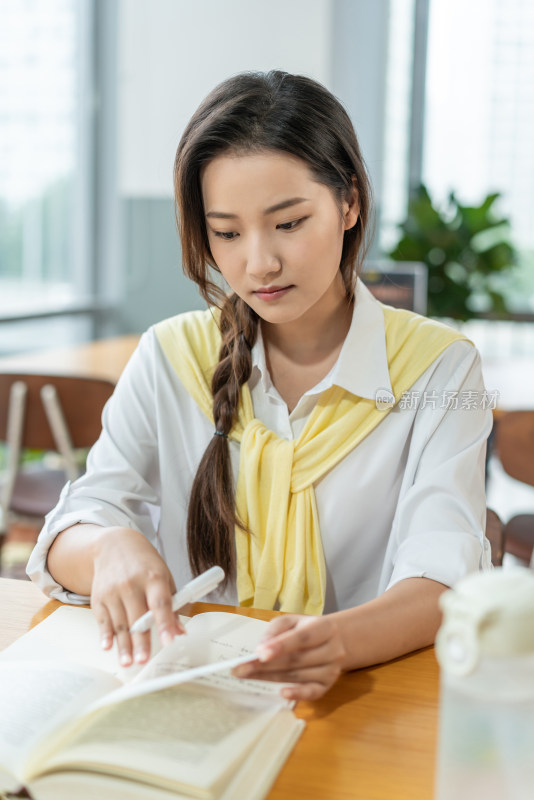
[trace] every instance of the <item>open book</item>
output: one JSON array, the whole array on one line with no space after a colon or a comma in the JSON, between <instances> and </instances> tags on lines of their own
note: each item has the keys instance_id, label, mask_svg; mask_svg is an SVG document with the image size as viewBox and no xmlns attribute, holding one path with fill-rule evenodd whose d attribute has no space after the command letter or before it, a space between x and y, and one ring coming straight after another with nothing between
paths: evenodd
<instances>
[{"instance_id":1,"label":"open book","mask_svg":"<svg viewBox=\"0 0 534 800\"><path fill-rule=\"evenodd\" d=\"M89 609L62 607L0 654L0 797L10 798L24 787L35 800L92 800L174 800L182 798L201 798L223 800L259 800L264 798L304 727L280 694L281 684L233 678L229 672L233 665L249 660L268 623L238 615L218 612L201 614L186 620L186 634L158 652L145 667L117 668L115 653L100 651L97 624Z\"/></svg>"}]
</instances>

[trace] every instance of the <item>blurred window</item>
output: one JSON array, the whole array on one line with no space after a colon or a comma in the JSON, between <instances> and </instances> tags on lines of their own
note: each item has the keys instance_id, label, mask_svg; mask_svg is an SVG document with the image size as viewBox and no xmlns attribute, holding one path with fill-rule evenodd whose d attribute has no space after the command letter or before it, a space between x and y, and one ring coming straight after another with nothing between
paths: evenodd
<instances>
[{"instance_id":1,"label":"blurred window","mask_svg":"<svg viewBox=\"0 0 534 800\"><path fill-rule=\"evenodd\" d=\"M413 67L414 22L415 14L415 0L390 0L389 9L388 54L386 80L386 97L384 139L384 163L382 195L382 205L380 217L380 245L385 252L394 245L398 238L398 224L405 219L408 207L409 161Z\"/></svg>"},{"instance_id":2,"label":"blurred window","mask_svg":"<svg viewBox=\"0 0 534 800\"><path fill-rule=\"evenodd\" d=\"M498 211L510 218L512 241L520 251L520 268L515 279L507 276L500 287L508 299L510 310L534 312L534 76L534 4L527 0L431 0L428 37L423 165L422 179L434 200L446 207L448 194L452 189L463 204L479 204L488 193L501 192Z\"/></svg>"},{"instance_id":3,"label":"blurred window","mask_svg":"<svg viewBox=\"0 0 534 800\"><path fill-rule=\"evenodd\" d=\"M90 119L92 98L90 24L91 0L2 0L0 7L0 318L73 308L90 295L91 185L90 177L91 127Z\"/></svg>"}]
</instances>

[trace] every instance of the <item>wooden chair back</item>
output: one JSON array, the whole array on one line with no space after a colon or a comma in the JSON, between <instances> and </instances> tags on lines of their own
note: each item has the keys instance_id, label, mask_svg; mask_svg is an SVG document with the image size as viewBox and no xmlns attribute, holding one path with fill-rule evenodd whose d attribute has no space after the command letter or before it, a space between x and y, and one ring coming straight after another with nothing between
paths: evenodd
<instances>
[{"instance_id":1,"label":"wooden chair back","mask_svg":"<svg viewBox=\"0 0 534 800\"><path fill-rule=\"evenodd\" d=\"M526 484L534 486L534 410L528 411L512 411L504 413L499 417L496 423L495 438L496 452L505 472L513 478ZM509 519L504 527L505 550L526 564L531 563L532 556L534 549L534 513L516 515Z\"/></svg>"},{"instance_id":2,"label":"wooden chair back","mask_svg":"<svg viewBox=\"0 0 534 800\"><path fill-rule=\"evenodd\" d=\"M495 442L497 454L504 469L509 475L515 479L534 486L534 410L529 411L513 411L507 412L500 416L496 424Z\"/></svg>"},{"instance_id":3,"label":"wooden chair back","mask_svg":"<svg viewBox=\"0 0 534 800\"><path fill-rule=\"evenodd\" d=\"M73 446L77 448L90 447L97 439L101 430L101 414L103 407L115 388L112 382L102 379L79 377L28 374L0 373L0 441L5 441L7 437L8 412L11 388L15 382L20 381L26 385L27 389L21 447L43 450L57 450L57 445L52 433L45 411L41 396L41 390L48 385L55 387L61 407L65 417Z\"/></svg>"},{"instance_id":4,"label":"wooden chair back","mask_svg":"<svg viewBox=\"0 0 534 800\"><path fill-rule=\"evenodd\" d=\"M502 566L505 546L504 537L504 526L497 513L490 509L487 509L486 516L486 537L490 543L491 547L491 560L494 567Z\"/></svg>"}]
</instances>

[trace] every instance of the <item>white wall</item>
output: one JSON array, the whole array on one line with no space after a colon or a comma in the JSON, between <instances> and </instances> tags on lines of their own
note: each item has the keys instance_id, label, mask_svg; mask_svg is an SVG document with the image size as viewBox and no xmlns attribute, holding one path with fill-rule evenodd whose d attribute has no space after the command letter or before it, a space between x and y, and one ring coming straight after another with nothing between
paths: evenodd
<instances>
[{"instance_id":1,"label":"white wall","mask_svg":"<svg viewBox=\"0 0 534 800\"><path fill-rule=\"evenodd\" d=\"M275 68L308 75L331 87L332 81L333 15L335 0L175 0L121 0L119 10L119 186L122 194L131 197L172 197L172 166L179 138L189 118L207 93L223 79L243 70L267 70Z\"/></svg>"}]
</instances>

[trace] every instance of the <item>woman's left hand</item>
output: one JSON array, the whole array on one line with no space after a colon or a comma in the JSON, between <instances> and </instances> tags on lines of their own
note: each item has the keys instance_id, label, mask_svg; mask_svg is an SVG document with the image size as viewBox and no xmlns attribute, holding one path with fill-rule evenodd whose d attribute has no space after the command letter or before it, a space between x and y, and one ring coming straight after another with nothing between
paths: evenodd
<instances>
[{"instance_id":1,"label":"woman's left hand","mask_svg":"<svg viewBox=\"0 0 534 800\"><path fill-rule=\"evenodd\" d=\"M337 623L328 615L319 617L289 614L274 619L270 624L265 636L256 649L259 660L242 665L234 670L234 675L241 678L259 679L291 683L295 685L282 689L283 698L293 700L314 700L320 698L335 682L341 673L346 655L345 649Z\"/></svg>"}]
</instances>

